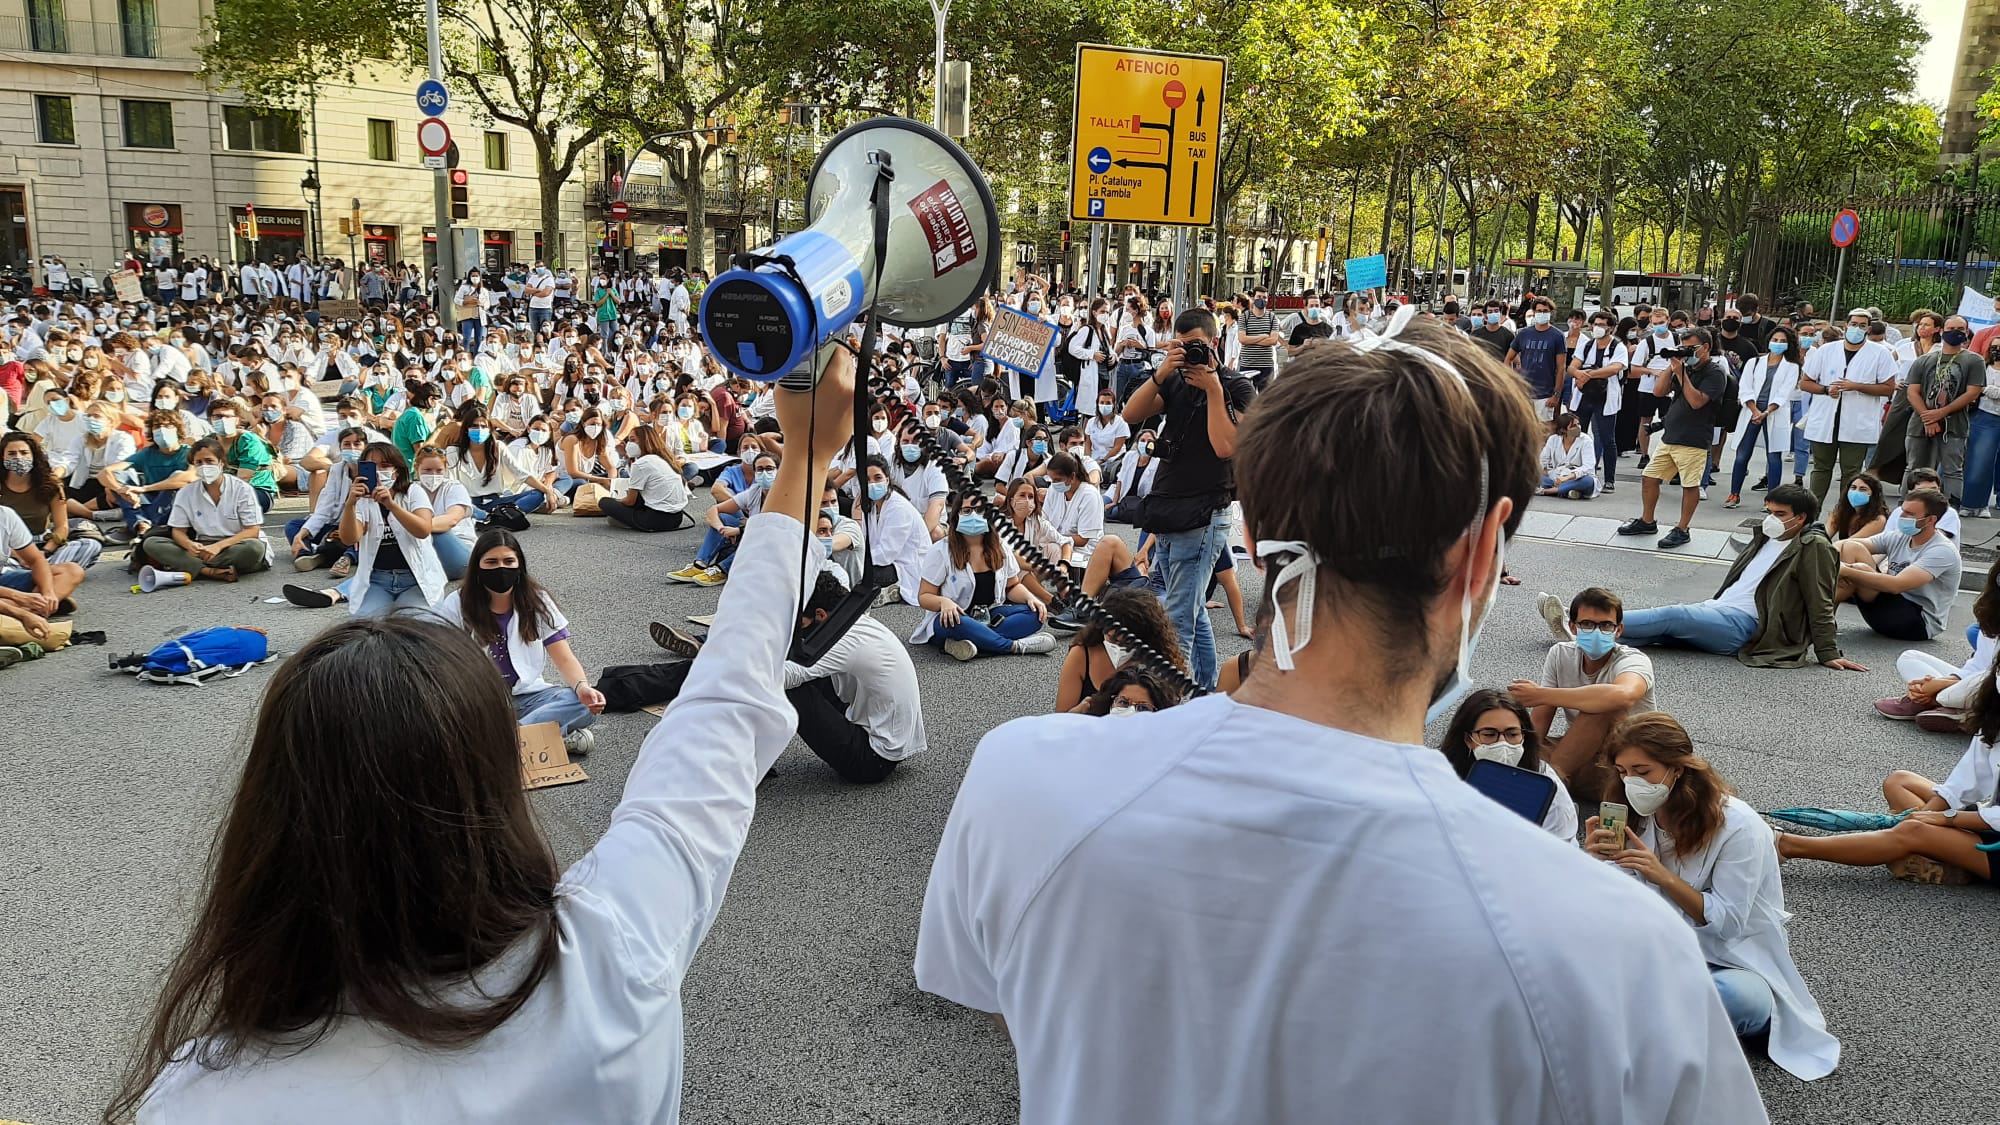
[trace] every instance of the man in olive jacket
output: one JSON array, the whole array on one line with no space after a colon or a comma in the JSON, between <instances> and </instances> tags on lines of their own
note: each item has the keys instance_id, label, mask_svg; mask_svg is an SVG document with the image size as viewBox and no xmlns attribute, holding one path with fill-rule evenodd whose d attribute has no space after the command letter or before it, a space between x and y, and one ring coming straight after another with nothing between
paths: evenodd
<instances>
[{"instance_id":1,"label":"man in olive jacket","mask_svg":"<svg viewBox=\"0 0 2000 1125\"><path fill-rule=\"evenodd\" d=\"M1632 646L1675 642L1718 654L1733 653L1746 666L1790 668L1804 666L1809 645L1825 667L1864 672L1867 668L1843 657L1837 642L1834 596L1840 558L1823 528L1817 524L1819 501L1806 487L1783 484L1765 494L1765 520L1735 562L1716 596L1703 603L1626 611L1622 641Z\"/></svg>"}]
</instances>

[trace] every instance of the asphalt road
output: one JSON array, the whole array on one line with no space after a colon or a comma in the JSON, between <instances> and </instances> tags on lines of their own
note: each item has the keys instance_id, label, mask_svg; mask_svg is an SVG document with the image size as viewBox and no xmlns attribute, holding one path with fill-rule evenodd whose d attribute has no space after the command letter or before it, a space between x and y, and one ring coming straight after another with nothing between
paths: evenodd
<instances>
[{"instance_id":1,"label":"asphalt road","mask_svg":"<svg viewBox=\"0 0 2000 1125\"><path fill-rule=\"evenodd\" d=\"M1051 706L1057 657L988 657L966 665L918 651L931 748L877 788L848 788L796 743L767 784L727 902L687 982L686 1121L694 1123L986 1123L1010 1120L1017 1108L1010 1047L983 1018L918 992L910 972L921 899L933 851L970 752L986 729ZM109 630L111 649L80 648L0 673L0 709L13 736L0 839L0 1117L51 1125L95 1120L185 922L205 846L232 788L267 670L197 688L144 685L104 669L104 653L146 648L180 629L231 622L261 627L292 651L332 616L264 603L292 573L132 597L107 559L83 589L85 627ZM1785 868L1795 957L1846 1049L1839 1071L1810 1085L1756 1062L1773 1120L1820 1125L1904 1118L1991 1120L1991 1077L2000 1067L2000 1046L1980 1012L1991 987L1990 935L2000 926L2000 901L1989 887L1937 888L1898 883L1883 871L1798 863ZM1876 807L1879 778L1899 766L1942 778L1964 743L1876 718L1868 703L1893 689L1895 645L1868 636L1851 610L1842 612L1843 643L1874 672L1747 671L1726 658L1657 652L1658 696L1752 804ZM527 538L532 566L561 602L589 668L656 658L644 622L711 611L717 594L663 581L695 548L693 530L652 537L566 517L541 520ZM1524 539L1509 554L1523 587L1504 589L1476 654L1475 676L1495 684L1539 671L1547 640L1532 594L1607 583L1638 606L1708 597L1723 575L1715 562ZM607 821L650 714L605 717L586 783L537 793L533 803L565 864L581 855ZM1637 505L1624 490L1583 507L1606 516ZM879 612L904 632L917 611L902 606ZM1703 524L1726 527L1738 516L1709 504ZM1960 637L1934 646L1954 661L1965 651ZM1604 940L1617 941L1617 919L1605 919Z\"/></svg>"}]
</instances>

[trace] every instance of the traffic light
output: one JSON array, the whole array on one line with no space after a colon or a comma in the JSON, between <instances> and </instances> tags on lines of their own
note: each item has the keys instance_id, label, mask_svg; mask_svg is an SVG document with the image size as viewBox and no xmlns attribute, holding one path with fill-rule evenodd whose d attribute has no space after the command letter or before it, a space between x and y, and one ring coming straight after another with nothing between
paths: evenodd
<instances>
[{"instance_id":1,"label":"traffic light","mask_svg":"<svg viewBox=\"0 0 2000 1125\"><path fill-rule=\"evenodd\" d=\"M465 169L453 169L449 172L451 217L455 220L469 220L469 175Z\"/></svg>"},{"instance_id":2,"label":"traffic light","mask_svg":"<svg viewBox=\"0 0 2000 1125\"><path fill-rule=\"evenodd\" d=\"M1062 252L1067 255L1071 242L1071 222L1066 219L1059 222L1060 243Z\"/></svg>"}]
</instances>

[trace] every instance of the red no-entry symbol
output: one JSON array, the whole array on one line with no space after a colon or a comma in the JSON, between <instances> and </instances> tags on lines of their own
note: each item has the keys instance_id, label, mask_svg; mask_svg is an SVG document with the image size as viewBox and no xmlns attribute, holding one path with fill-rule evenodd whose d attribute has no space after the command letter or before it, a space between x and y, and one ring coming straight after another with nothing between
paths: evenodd
<instances>
[{"instance_id":1,"label":"red no-entry symbol","mask_svg":"<svg viewBox=\"0 0 2000 1125\"><path fill-rule=\"evenodd\" d=\"M1183 104L1186 99L1186 90L1184 84L1178 80L1171 80L1163 86L1162 95L1164 104L1170 108L1177 108Z\"/></svg>"},{"instance_id":2,"label":"red no-entry symbol","mask_svg":"<svg viewBox=\"0 0 2000 1125\"><path fill-rule=\"evenodd\" d=\"M1841 210L1833 221L1830 231L1831 242L1837 247L1848 248L1857 238L1859 218L1854 210Z\"/></svg>"}]
</instances>

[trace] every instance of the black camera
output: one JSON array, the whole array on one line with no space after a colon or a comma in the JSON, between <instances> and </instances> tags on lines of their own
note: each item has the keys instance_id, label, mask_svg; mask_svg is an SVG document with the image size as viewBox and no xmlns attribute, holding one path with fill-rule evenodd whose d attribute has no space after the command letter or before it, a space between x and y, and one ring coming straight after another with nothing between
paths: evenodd
<instances>
[{"instance_id":1,"label":"black camera","mask_svg":"<svg viewBox=\"0 0 2000 1125\"><path fill-rule=\"evenodd\" d=\"M1206 342L1198 340L1182 341L1182 366L1187 367L1209 367L1213 365L1213 352Z\"/></svg>"},{"instance_id":2,"label":"black camera","mask_svg":"<svg viewBox=\"0 0 2000 1125\"><path fill-rule=\"evenodd\" d=\"M1151 457L1164 460L1172 460L1178 452L1178 440L1162 436L1154 438L1151 444L1149 452Z\"/></svg>"},{"instance_id":3,"label":"black camera","mask_svg":"<svg viewBox=\"0 0 2000 1125\"><path fill-rule=\"evenodd\" d=\"M1661 357L1672 359L1684 359L1693 357L1696 353L1696 349L1692 347L1675 347L1659 349L1656 354Z\"/></svg>"}]
</instances>

